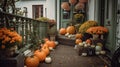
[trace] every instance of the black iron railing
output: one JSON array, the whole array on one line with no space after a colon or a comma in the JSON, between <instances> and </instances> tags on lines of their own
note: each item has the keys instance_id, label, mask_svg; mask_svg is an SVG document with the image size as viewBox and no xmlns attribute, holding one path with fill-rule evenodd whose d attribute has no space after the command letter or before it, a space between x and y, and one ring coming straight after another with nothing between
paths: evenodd
<instances>
[{"instance_id":1,"label":"black iron railing","mask_svg":"<svg viewBox=\"0 0 120 67\"><path fill-rule=\"evenodd\" d=\"M10 28L14 28L22 37L22 43L20 47L19 45L19 51L25 51L23 50L27 49L32 45L34 45L38 44L39 40L47 36L47 33L48 23L39 21L34 19L24 17L11 14L3 12L0 12L0 28L5 27Z\"/></svg>"}]
</instances>

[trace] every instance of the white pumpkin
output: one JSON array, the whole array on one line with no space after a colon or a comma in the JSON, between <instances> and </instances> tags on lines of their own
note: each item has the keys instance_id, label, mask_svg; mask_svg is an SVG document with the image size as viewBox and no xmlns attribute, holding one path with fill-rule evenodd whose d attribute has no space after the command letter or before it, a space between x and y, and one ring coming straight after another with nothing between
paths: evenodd
<instances>
[{"instance_id":1,"label":"white pumpkin","mask_svg":"<svg viewBox=\"0 0 120 67\"><path fill-rule=\"evenodd\" d=\"M101 53L99 54L105 55L107 53L103 50L99 52Z\"/></svg>"},{"instance_id":2,"label":"white pumpkin","mask_svg":"<svg viewBox=\"0 0 120 67\"><path fill-rule=\"evenodd\" d=\"M98 55L101 53L97 51L96 50L95 54Z\"/></svg>"},{"instance_id":3,"label":"white pumpkin","mask_svg":"<svg viewBox=\"0 0 120 67\"><path fill-rule=\"evenodd\" d=\"M58 41L55 41L55 44L58 45L59 44Z\"/></svg>"},{"instance_id":4,"label":"white pumpkin","mask_svg":"<svg viewBox=\"0 0 120 67\"><path fill-rule=\"evenodd\" d=\"M87 56L87 53L82 53L82 56Z\"/></svg>"},{"instance_id":5,"label":"white pumpkin","mask_svg":"<svg viewBox=\"0 0 120 67\"><path fill-rule=\"evenodd\" d=\"M51 63L52 61L51 57L46 57L45 60L46 63Z\"/></svg>"},{"instance_id":6,"label":"white pumpkin","mask_svg":"<svg viewBox=\"0 0 120 67\"><path fill-rule=\"evenodd\" d=\"M83 46L83 43L79 43L79 46Z\"/></svg>"},{"instance_id":7,"label":"white pumpkin","mask_svg":"<svg viewBox=\"0 0 120 67\"><path fill-rule=\"evenodd\" d=\"M101 51L102 49L102 47L100 46L96 46L95 49L97 51Z\"/></svg>"},{"instance_id":8,"label":"white pumpkin","mask_svg":"<svg viewBox=\"0 0 120 67\"><path fill-rule=\"evenodd\" d=\"M69 34L70 33L66 33L65 36L68 36Z\"/></svg>"},{"instance_id":9,"label":"white pumpkin","mask_svg":"<svg viewBox=\"0 0 120 67\"><path fill-rule=\"evenodd\" d=\"M49 47L49 50L54 50L53 47Z\"/></svg>"}]
</instances>

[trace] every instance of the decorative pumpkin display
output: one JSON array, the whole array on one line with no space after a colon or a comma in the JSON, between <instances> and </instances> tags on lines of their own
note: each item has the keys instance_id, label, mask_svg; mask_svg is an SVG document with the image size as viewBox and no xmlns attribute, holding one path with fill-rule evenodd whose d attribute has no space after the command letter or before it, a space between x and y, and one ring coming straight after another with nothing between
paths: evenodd
<instances>
[{"instance_id":1,"label":"decorative pumpkin display","mask_svg":"<svg viewBox=\"0 0 120 67\"><path fill-rule=\"evenodd\" d=\"M61 28L59 31L59 32L61 35L65 35L66 33L66 29L65 28Z\"/></svg>"},{"instance_id":2,"label":"decorative pumpkin display","mask_svg":"<svg viewBox=\"0 0 120 67\"><path fill-rule=\"evenodd\" d=\"M38 51L37 49L34 53L35 56L39 58L39 61L44 61L46 57L46 53L43 51L38 49Z\"/></svg>"},{"instance_id":3,"label":"decorative pumpkin display","mask_svg":"<svg viewBox=\"0 0 120 67\"><path fill-rule=\"evenodd\" d=\"M43 46L41 49L42 51L46 53L47 56L50 52L48 46Z\"/></svg>"},{"instance_id":4,"label":"decorative pumpkin display","mask_svg":"<svg viewBox=\"0 0 120 67\"><path fill-rule=\"evenodd\" d=\"M77 44L82 43L82 40L80 39L76 39L75 43Z\"/></svg>"},{"instance_id":5,"label":"decorative pumpkin display","mask_svg":"<svg viewBox=\"0 0 120 67\"><path fill-rule=\"evenodd\" d=\"M80 39L84 36L82 34L78 33L75 35L76 40L77 39Z\"/></svg>"},{"instance_id":6,"label":"decorative pumpkin display","mask_svg":"<svg viewBox=\"0 0 120 67\"><path fill-rule=\"evenodd\" d=\"M67 2L62 2L61 7L63 9L69 11L70 9L69 3Z\"/></svg>"},{"instance_id":7,"label":"decorative pumpkin display","mask_svg":"<svg viewBox=\"0 0 120 67\"><path fill-rule=\"evenodd\" d=\"M46 63L51 63L52 61L51 57L46 57L45 60Z\"/></svg>"},{"instance_id":8,"label":"decorative pumpkin display","mask_svg":"<svg viewBox=\"0 0 120 67\"><path fill-rule=\"evenodd\" d=\"M97 26L99 24L95 21L93 20L89 20L85 22L80 26L79 31L79 33L83 33L82 34L86 33L86 30L91 27Z\"/></svg>"},{"instance_id":9,"label":"decorative pumpkin display","mask_svg":"<svg viewBox=\"0 0 120 67\"><path fill-rule=\"evenodd\" d=\"M32 57L26 57L25 61L25 65L28 67L38 67L39 63L39 61L38 57L34 56L30 56Z\"/></svg>"},{"instance_id":10,"label":"decorative pumpkin display","mask_svg":"<svg viewBox=\"0 0 120 67\"><path fill-rule=\"evenodd\" d=\"M69 0L69 3L73 5L78 1L76 0Z\"/></svg>"},{"instance_id":11,"label":"decorative pumpkin display","mask_svg":"<svg viewBox=\"0 0 120 67\"><path fill-rule=\"evenodd\" d=\"M88 0L79 0L79 2L84 3L88 2Z\"/></svg>"},{"instance_id":12,"label":"decorative pumpkin display","mask_svg":"<svg viewBox=\"0 0 120 67\"><path fill-rule=\"evenodd\" d=\"M75 7L76 10L80 10L84 8L85 7L84 4L79 2L79 3L76 4Z\"/></svg>"},{"instance_id":13,"label":"decorative pumpkin display","mask_svg":"<svg viewBox=\"0 0 120 67\"><path fill-rule=\"evenodd\" d=\"M66 28L66 32L70 34L74 34L75 32L75 27L73 26L69 26Z\"/></svg>"},{"instance_id":14,"label":"decorative pumpkin display","mask_svg":"<svg viewBox=\"0 0 120 67\"><path fill-rule=\"evenodd\" d=\"M49 47L55 48L56 46L54 41L49 41L45 42L46 45L47 43Z\"/></svg>"}]
</instances>

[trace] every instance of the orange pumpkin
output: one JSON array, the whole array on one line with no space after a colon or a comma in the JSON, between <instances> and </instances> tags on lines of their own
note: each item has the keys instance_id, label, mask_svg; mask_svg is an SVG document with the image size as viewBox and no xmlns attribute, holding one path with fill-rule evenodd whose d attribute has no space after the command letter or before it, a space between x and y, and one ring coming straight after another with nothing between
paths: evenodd
<instances>
[{"instance_id":1,"label":"orange pumpkin","mask_svg":"<svg viewBox=\"0 0 120 67\"><path fill-rule=\"evenodd\" d=\"M75 27L73 26L68 26L66 30L66 32L70 34L74 34L75 32Z\"/></svg>"},{"instance_id":2,"label":"orange pumpkin","mask_svg":"<svg viewBox=\"0 0 120 67\"><path fill-rule=\"evenodd\" d=\"M91 44L93 42L89 39L87 39L86 42L87 44Z\"/></svg>"},{"instance_id":3,"label":"orange pumpkin","mask_svg":"<svg viewBox=\"0 0 120 67\"><path fill-rule=\"evenodd\" d=\"M59 31L59 32L61 35L65 35L66 33L66 29L65 28L61 28Z\"/></svg>"},{"instance_id":4,"label":"orange pumpkin","mask_svg":"<svg viewBox=\"0 0 120 67\"><path fill-rule=\"evenodd\" d=\"M41 50L46 53L47 56L50 52L48 46L47 47L46 45L42 47Z\"/></svg>"},{"instance_id":5,"label":"orange pumpkin","mask_svg":"<svg viewBox=\"0 0 120 67\"><path fill-rule=\"evenodd\" d=\"M80 39L76 39L75 43L77 44L82 43L82 40Z\"/></svg>"},{"instance_id":6,"label":"orange pumpkin","mask_svg":"<svg viewBox=\"0 0 120 67\"><path fill-rule=\"evenodd\" d=\"M35 56L39 58L39 61L44 61L46 57L46 53L43 51L38 49L38 51L37 49L34 53Z\"/></svg>"},{"instance_id":7,"label":"orange pumpkin","mask_svg":"<svg viewBox=\"0 0 120 67\"><path fill-rule=\"evenodd\" d=\"M75 36L76 39L81 39L83 37L82 34L77 33Z\"/></svg>"},{"instance_id":8,"label":"orange pumpkin","mask_svg":"<svg viewBox=\"0 0 120 67\"><path fill-rule=\"evenodd\" d=\"M44 38L45 43L47 41L49 41L49 38Z\"/></svg>"},{"instance_id":9,"label":"orange pumpkin","mask_svg":"<svg viewBox=\"0 0 120 67\"><path fill-rule=\"evenodd\" d=\"M25 65L28 67L38 67L39 63L39 61L38 57L34 56L30 56L32 57L26 57L25 61Z\"/></svg>"},{"instance_id":10,"label":"orange pumpkin","mask_svg":"<svg viewBox=\"0 0 120 67\"><path fill-rule=\"evenodd\" d=\"M48 44L49 47L55 48L56 46L54 41L48 41L44 44Z\"/></svg>"}]
</instances>

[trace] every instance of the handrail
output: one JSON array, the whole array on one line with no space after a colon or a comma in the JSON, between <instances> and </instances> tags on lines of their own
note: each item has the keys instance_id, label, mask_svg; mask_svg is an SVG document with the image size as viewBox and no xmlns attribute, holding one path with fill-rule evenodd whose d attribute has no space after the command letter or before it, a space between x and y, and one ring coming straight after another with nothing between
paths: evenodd
<instances>
[{"instance_id":1,"label":"handrail","mask_svg":"<svg viewBox=\"0 0 120 67\"><path fill-rule=\"evenodd\" d=\"M34 19L29 18L16 15L3 12L0 11L0 28L3 27L11 28L11 27L15 28L16 31L21 35L23 39L22 38L22 43L20 47L19 45L19 50L20 48L21 52L25 50L25 47L27 50L28 46L34 45L39 43L38 42L38 41L43 38L47 36L47 33L48 23L39 21Z\"/></svg>"}]
</instances>

